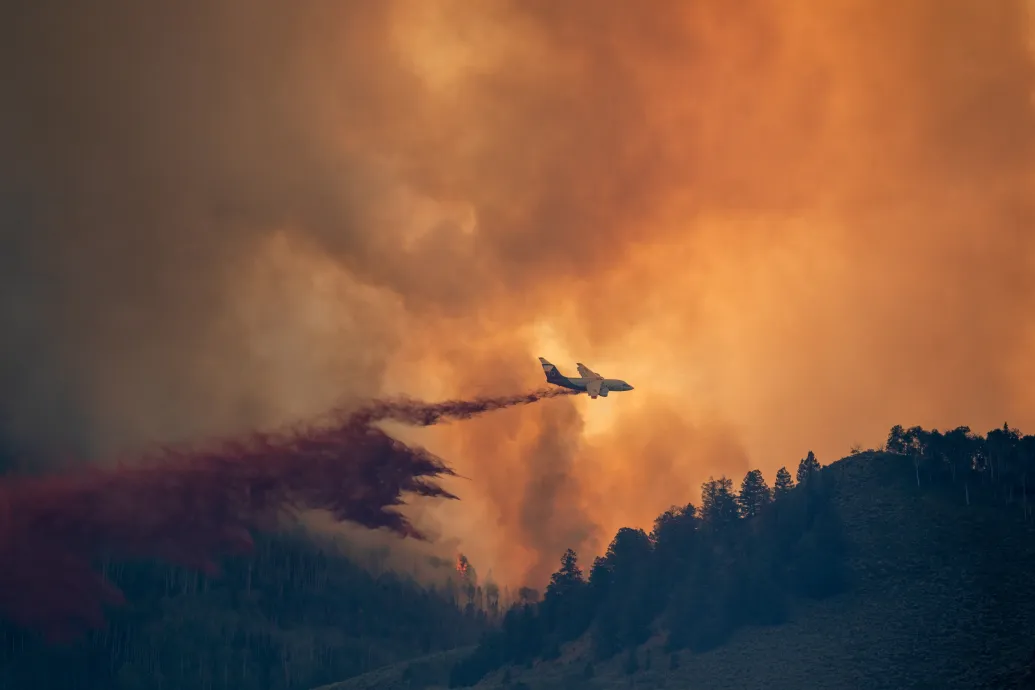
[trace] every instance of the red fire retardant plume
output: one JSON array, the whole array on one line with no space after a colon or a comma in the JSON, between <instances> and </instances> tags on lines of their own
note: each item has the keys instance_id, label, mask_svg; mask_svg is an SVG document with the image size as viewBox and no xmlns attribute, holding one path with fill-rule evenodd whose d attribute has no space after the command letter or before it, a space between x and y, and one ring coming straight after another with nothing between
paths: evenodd
<instances>
[{"instance_id":1,"label":"red fire retardant plume","mask_svg":"<svg viewBox=\"0 0 1035 690\"><path fill-rule=\"evenodd\" d=\"M248 552L252 545L251 531L272 528L283 509L327 509L338 519L419 539L424 537L394 508L406 493L456 499L434 481L454 472L439 458L421 448L407 446L371 424L384 419L425 426L449 419L464 419L489 411L575 393L561 388L513 396L430 403L402 399L377 401L352 412L333 412L324 420L279 433L257 433L192 449L164 449L133 464L111 469L88 469L62 475L0 480L0 614L19 624L43 630L54 639L104 624L103 606L122 602L122 593L93 569L96 562L106 556L156 558L216 574L219 556Z\"/></svg>"}]
</instances>

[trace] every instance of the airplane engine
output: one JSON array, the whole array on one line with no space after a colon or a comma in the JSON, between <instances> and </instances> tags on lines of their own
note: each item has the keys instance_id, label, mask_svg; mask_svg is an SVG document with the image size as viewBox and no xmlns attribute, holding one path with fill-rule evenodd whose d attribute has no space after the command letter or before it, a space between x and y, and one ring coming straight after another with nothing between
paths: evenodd
<instances>
[{"instance_id":1,"label":"airplane engine","mask_svg":"<svg viewBox=\"0 0 1035 690\"><path fill-rule=\"evenodd\" d=\"M599 395L603 397L607 397L609 390L606 385L601 385L599 393Z\"/></svg>"}]
</instances>

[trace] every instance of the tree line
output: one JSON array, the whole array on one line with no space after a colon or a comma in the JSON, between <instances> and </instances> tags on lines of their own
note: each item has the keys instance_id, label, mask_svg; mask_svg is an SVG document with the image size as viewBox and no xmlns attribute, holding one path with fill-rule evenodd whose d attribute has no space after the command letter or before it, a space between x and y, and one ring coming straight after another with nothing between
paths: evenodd
<instances>
[{"instance_id":1,"label":"tree line","mask_svg":"<svg viewBox=\"0 0 1035 690\"><path fill-rule=\"evenodd\" d=\"M1026 435L1004 423L1002 427L991 430L984 436L973 433L968 426L960 426L944 433L936 429L926 430L919 426L905 428L900 425L893 426L881 450L908 458L912 462L916 484L920 488L924 483L954 485L961 491L964 502L970 504L974 489L983 487L991 491L996 498L1008 504L1019 504L1025 519L1032 519L1032 498L1035 493L1035 435Z\"/></svg>"}]
</instances>

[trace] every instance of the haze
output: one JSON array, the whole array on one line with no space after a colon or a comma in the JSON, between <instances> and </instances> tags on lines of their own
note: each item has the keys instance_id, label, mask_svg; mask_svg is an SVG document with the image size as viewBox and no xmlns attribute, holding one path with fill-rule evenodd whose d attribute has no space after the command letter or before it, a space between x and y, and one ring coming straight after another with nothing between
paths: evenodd
<instances>
[{"instance_id":1,"label":"haze","mask_svg":"<svg viewBox=\"0 0 1035 690\"><path fill-rule=\"evenodd\" d=\"M413 507L420 519L503 584L542 584L566 546L598 554L619 525L645 526L670 504L695 500L706 477L791 466L811 448L825 464L857 444L876 446L893 424L1035 427L1035 64L1032 2L1000 0L652 2L648 13L620 0L437 2L180 2L146 6L129 2L37 3L12 10L1 31L0 184L3 248L0 252L0 447L32 467L77 458L103 461L156 441L189 439L297 419L345 399L399 393L430 398L512 392L542 384L541 354L570 374L578 360L637 389L605 399L559 399L440 429L404 434L443 455L468 479L447 484L462 501Z\"/></svg>"}]
</instances>

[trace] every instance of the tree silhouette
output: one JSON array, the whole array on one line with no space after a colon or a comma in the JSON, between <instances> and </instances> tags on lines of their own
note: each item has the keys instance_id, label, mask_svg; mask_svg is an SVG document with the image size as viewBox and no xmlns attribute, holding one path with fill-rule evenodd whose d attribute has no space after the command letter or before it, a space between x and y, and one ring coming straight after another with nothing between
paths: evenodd
<instances>
[{"instance_id":1,"label":"tree silhouette","mask_svg":"<svg viewBox=\"0 0 1035 690\"><path fill-rule=\"evenodd\" d=\"M932 475L948 467L948 445L945 434L936 429L934 429L929 432L924 432L923 441L925 448L925 455L924 462L929 482Z\"/></svg>"},{"instance_id":2,"label":"tree silhouette","mask_svg":"<svg viewBox=\"0 0 1035 690\"><path fill-rule=\"evenodd\" d=\"M960 426L946 433L943 438L944 448L948 469L952 482L955 483L960 475L966 477L974 468L974 460L977 441L968 426Z\"/></svg>"},{"instance_id":3,"label":"tree silhouette","mask_svg":"<svg viewBox=\"0 0 1035 690\"><path fill-rule=\"evenodd\" d=\"M739 510L736 494L734 493L732 480L723 476L718 479L712 478L702 484L701 495L702 506L701 511L702 519L714 528L721 529L736 521L739 515Z\"/></svg>"},{"instance_id":4,"label":"tree silhouette","mask_svg":"<svg viewBox=\"0 0 1035 690\"><path fill-rule=\"evenodd\" d=\"M989 478L993 483L1002 481L1009 478L1013 465L1013 461L1019 445L1020 435L1018 431L1010 428L1005 422L1002 428L990 430L986 436L985 447L987 451L989 462Z\"/></svg>"},{"instance_id":5,"label":"tree silhouette","mask_svg":"<svg viewBox=\"0 0 1035 690\"><path fill-rule=\"evenodd\" d=\"M775 500L780 500L786 497L794 487L794 480L786 467L782 467L777 471L774 485L773 494Z\"/></svg>"},{"instance_id":6,"label":"tree silhouette","mask_svg":"<svg viewBox=\"0 0 1035 690\"><path fill-rule=\"evenodd\" d=\"M905 430L902 436L902 443L905 454L911 458L914 466L915 479L918 489L920 486L920 468L927 456L930 434L918 425Z\"/></svg>"},{"instance_id":7,"label":"tree silhouette","mask_svg":"<svg viewBox=\"0 0 1035 690\"><path fill-rule=\"evenodd\" d=\"M657 517L649 537L654 549L653 558L658 576L663 586L669 587L683 575L693 557L696 546L696 536L699 520L696 507L691 503L681 507L674 506Z\"/></svg>"},{"instance_id":8,"label":"tree silhouette","mask_svg":"<svg viewBox=\"0 0 1035 690\"><path fill-rule=\"evenodd\" d=\"M652 542L642 530L621 528L611 542L599 568L595 568L591 578L605 578L607 597L601 604L593 636L594 651L599 659L606 659L623 649L640 644L649 637L649 625L654 616L651 582L649 578L652 552Z\"/></svg>"},{"instance_id":9,"label":"tree silhouette","mask_svg":"<svg viewBox=\"0 0 1035 690\"><path fill-rule=\"evenodd\" d=\"M587 583L579 566L576 552L569 548L562 556L560 569L554 573L544 595L541 612L546 628L557 633L556 638L562 642L574 638L584 632L590 621Z\"/></svg>"},{"instance_id":10,"label":"tree silhouette","mask_svg":"<svg viewBox=\"0 0 1035 690\"><path fill-rule=\"evenodd\" d=\"M674 506L657 517L649 537L652 543L657 547L662 544L677 544L684 547L691 538L696 528L697 510L693 503L680 507Z\"/></svg>"},{"instance_id":11,"label":"tree silhouette","mask_svg":"<svg viewBox=\"0 0 1035 690\"><path fill-rule=\"evenodd\" d=\"M772 500L772 494L760 470L755 469L748 472L742 482L738 500L741 515L748 518L757 516Z\"/></svg>"},{"instance_id":12,"label":"tree silhouette","mask_svg":"<svg viewBox=\"0 0 1035 690\"><path fill-rule=\"evenodd\" d=\"M797 471L796 479L799 485L803 484L807 485L820 469L821 466L811 449L804 458L800 462Z\"/></svg>"},{"instance_id":13,"label":"tree silhouette","mask_svg":"<svg viewBox=\"0 0 1035 690\"><path fill-rule=\"evenodd\" d=\"M904 429L902 425L894 425L890 431L885 446L886 452L890 453L903 455L907 453L907 442Z\"/></svg>"},{"instance_id":14,"label":"tree silhouette","mask_svg":"<svg viewBox=\"0 0 1035 690\"><path fill-rule=\"evenodd\" d=\"M553 574L545 594L546 598L561 596L584 584L583 574L579 566L576 552L569 547L562 556L560 569Z\"/></svg>"},{"instance_id":15,"label":"tree silhouette","mask_svg":"<svg viewBox=\"0 0 1035 690\"><path fill-rule=\"evenodd\" d=\"M624 527L619 529L609 546L604 558L612 573L631 573L649 559L652 547L649 538L642 530Z\"/></svg>"}]
</instances>

